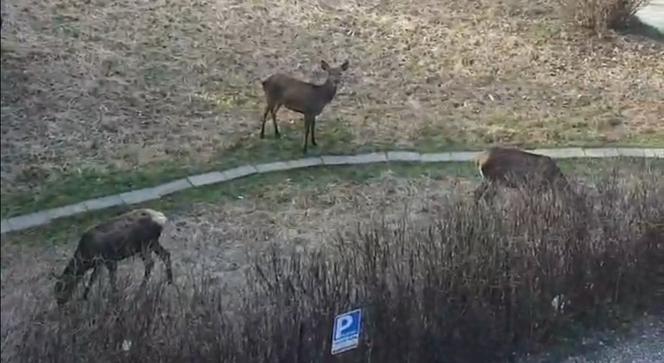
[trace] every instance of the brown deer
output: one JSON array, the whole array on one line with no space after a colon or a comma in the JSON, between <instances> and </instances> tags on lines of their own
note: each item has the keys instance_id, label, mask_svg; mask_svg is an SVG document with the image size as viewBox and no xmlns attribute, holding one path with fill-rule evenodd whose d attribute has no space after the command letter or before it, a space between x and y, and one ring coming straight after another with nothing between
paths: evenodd
<instances>
[{"instance_id":1,"label":"brown deer","mask_svg":"<svg viewBox=\"0 0 664 363\"><path fill-rule=\"evenodd\" d=\"M495 196L497 184L512 188L523 187L527 186L532 187L536 192L553 187L560 190L571 190L566 178L553 159L547 156L527 152L513 148L494 147L478 155L475 161L482 177L482 183L474 192L474 200L491 199Z\"/></svg>"},{"instance_id":2,"label":"brown deer","mask_svg":"<svg viewBox=\"0 0 664 363\"><path fill-rule=\"evenodd\" d=\"M326 81L320 85L302 81L281 73L274 74L261 82L267 102L263 117L260 138L264 138L265 124L269 113L271 114L276 138L280 137L276 119L276 115L281 106L304 115L305 129L303 152L307 153L308 137L311 133L311 143L316 147L315 132L315 119L334 98L341 79L342 73L349 68L349 60L344 61L339 67L331 67L324 59L321 63L321 68L326 71L328 75Z\"/></svg>"},{"instance_id":3,"label":"brown deer","mask_svg":"<svg viewBox=\"0 0 664 363\"><path fill-rule=\"evenodd\" d=\"M103 264L108 269L111 287L116 292L116 274L117 262L139 253L145 265L145 272L142 285L145 285L150 277L154 262L151 255L154 251L166 266L167 278L170 285L173 281L170 253L159 243L160 236L167 219L163 213L150 209L138 209L120 215L109 221L96 225L83 233L73 257L60 276L56 276L55 295L58 305L62 305L68 301L76 286L88 270L93 269L92 273L83 295L83 299L87 299L90 288L97 277Z\"/></svg>"}]
</instances>

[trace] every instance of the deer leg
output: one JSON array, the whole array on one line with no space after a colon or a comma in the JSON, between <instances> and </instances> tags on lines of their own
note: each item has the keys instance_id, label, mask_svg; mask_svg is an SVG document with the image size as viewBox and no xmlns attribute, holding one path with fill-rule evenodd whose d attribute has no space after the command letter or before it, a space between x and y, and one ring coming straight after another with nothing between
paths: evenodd
<instances>
[{"instance_id":1,"label":"deer leg","mask_svg":"<svg viewBox=\"0 0 664 363\"><path fill-rule=\"evenodd\" d=\"M90 289L93 284L97 278L101 269L100 263L96 263L91 274L89 281L86 287L85 287L83 296L83 300L87 300Z\"/></svg>"},{"instance_id":2,"label":"deer leg","mask_svg":"<svg viewBox=\"0 0 664 363\"><path fill-rule=\"evenodd\" d=\"M106 267L109 273L109 279L111 287L113 294L116 294L118 290L117 289L116 272L117 274L117 262L112 260L110 260L105 262Z\"/></svg>"},{"instance_id":3,"label":"deer leg","mask_svg":"<svg viewBox=\"0 0 664 363\"><path fill-rule=\"evenodd\" d=\"M170 252L163 247L160 243L156 242L152 244L153 250L158 256L162 261L166 267L167 277L168 284L172 284L173 282L172 264L170 256Z\"/></svg>"},{"instance_id":4,"label":"deer leg","mask_svg":"<svg viewBox=\"0 0 664 363\"><path fill-rule=\"evenodd\" d=\"M268 113L270 112L272 108L272 104L268 103L268 104L265 109L262 121L262 125L260 134L260 138L263 139L264 137L265 124L266 122Z\"/></svg>"},{"instance_id":5,"label":"deer leg","mask_svg":"<svg viewBox=\"0 0 664 363\"><path fill-rule=\"evenodd\" d=\"M495 194L495 186L490 182L483 180L478 188L474 192L474 199L476 203L482 200L492 199Z\"/></svg>"},{"instance_id":6,"label":"deer leg","mask_svg":"<svg viewBox=\"0 0 664 363\"><path fill-rule=\"evenodd\" d=\"M281 136L277 125L276 115L281 106L282 105L278 104L276 106L272 108L272 112L271 112L274 130L275 130L275 137L278 138Z\"/></svg>"},{"instance_id":7,"label":"deer leg","mask_svg":"<svg viewBox=\"0 0 664 363\"><path fill-rule=\"evenodd\" d=\"M491 203L492 203L497 193L497 191L498 185L494 183L490 183L488 188L486 192L484 194L484 199L487 200Z\"/></svg>"},{"instance_id":8,"label":"deer leg","mask_svg":"<svg viewBox=\"0 0 664 363\"><path fill-rule=\"evenodd\" d=\"M305 126L305 133L304 140L303 153L305 153L306 155L309 135L311 123L311 118L307 115L304 116Z\"/></svg>"},{"instance_id":9,"label":"deer leg","mask_svg":"<svg viewBox=\"0 0 664 363\"><path fill-rule=\"evenodd\" d=\"M315 115L311 120L311 141L312 145L317 146L317 144L315 138L315 131L314 133L315 127Z\"/></svg>"},{"instance_id":10,"label":"deer leg","mask_svg":"<svg viewBox=\"0 0 664 363\"><path fill-rule=\"evenodd\" d=\"M143 281L142 280L141 287L143 288L145 287L149 279L154 265L154 261L151 254L152 252L150 249L146 248L141 251L141 257L144 263L145 269Z\"/></svg>"}]
</instances>

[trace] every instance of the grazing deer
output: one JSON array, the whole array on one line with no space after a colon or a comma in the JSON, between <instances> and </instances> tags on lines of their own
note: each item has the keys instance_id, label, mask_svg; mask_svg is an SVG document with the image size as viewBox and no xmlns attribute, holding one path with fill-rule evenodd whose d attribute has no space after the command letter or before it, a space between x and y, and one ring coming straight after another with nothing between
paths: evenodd
<instances>
[{"instance_id":1,"label":"grazing deer","mask_svg":"<svg viewBox=\"0 0 664 363\"><path fill-rule=\"evenodd\" d=\"M331 67L324 59L321 63L321 68L326 71L328 75L326 81L320 85L298 80L284 74L278 73L272 75L261 83L266 97L267 103L262 121L260 139L264 138L265 124L269 113L271 114L276 138L280 137L276 117L277 112L282 105L291 110L304 115L305 129L303 152L307 152L308 137L310 132L312 145L316 146L315 133L315 118L323 111L324 107L332 101L336 94L337 88L340 84L342 73L348 69L349 65L348 59L339 67Z\"/></svg>"},{"instance_id":2,"label":"grazing deer","mask_svg":"<svg viewBox=\"0 0 664 363\"><path fill-rule=\"evenodd\" d=\"M475 160L483 181L474 193L475 202L486 198L493 198L496 192L496 185L499 184L511 188L516 188L520 186L532 186L536 192L552 187L559 188L569 191L570 187L565 177L553 159L547 156L535 154L512 148L494 147L480 154Z\"/></svg>"},{"instance_id":3,"label":"grazing deer","mask_svg":"<svg viewBox=\"0 0 664 363\"><path fill-rule=\"evenodd\" d=\"M58 305L62 305L68 301L76 286L88 270L93 269L92 273L83 295L83 299L87 299L90 288L101 270L101 266L105 265L109 272L110 283L114 293L117 291L116 278L117 262L139 253L145 265L145 272L142 284L144 286L150 277L154 263L151 253L155 252L166 266L168 284L172 283L173 279L170 253L158 242L167 219L163 213L150 209L138 209L123 214L109 221L96 225L83 233L73 257L60 276L56 276L55 295Z\"/></svg>"}]
</instances>

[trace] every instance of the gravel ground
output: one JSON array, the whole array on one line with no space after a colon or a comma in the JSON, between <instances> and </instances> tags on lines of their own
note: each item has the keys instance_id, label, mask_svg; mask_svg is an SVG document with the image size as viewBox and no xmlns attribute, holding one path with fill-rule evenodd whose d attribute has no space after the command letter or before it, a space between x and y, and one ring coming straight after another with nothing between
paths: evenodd
<instances>
[{"instance_id":1,"label":"gravel ground","mask_svg":"<svg viewBox=\"0 0 664 363\"><path fill-rule=\"evenodd\" d=\"M583 338L582 345L576 352L565 357L555 357L555 353L547 353L537 356L524 359L519 363L539 363L550 362L573 363L599 362L614 363L655 363L664 362L664 313L660 312L654 315L646 315L631 324L627 332L604 331L591 333Z\"/></svg>"}]
</instances>

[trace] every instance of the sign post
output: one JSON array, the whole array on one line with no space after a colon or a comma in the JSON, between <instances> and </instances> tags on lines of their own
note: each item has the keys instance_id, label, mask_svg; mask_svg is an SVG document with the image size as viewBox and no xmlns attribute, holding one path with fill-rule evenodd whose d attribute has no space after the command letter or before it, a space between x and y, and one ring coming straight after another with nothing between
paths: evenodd
<instances>
[{"instance_id":1,"label":"sign post","mask_svg":"<svg viewBox=\"0 0 664 363\"><path fill-rule=\"evenodd\" d=\"M361 325L362 313L360 308L352 311L337 315L335 318L332 339L332 344L331 353L332 355L344 352L356 348L359 343L359 338L361 331Z\"/></svg>"}]
</instances>

